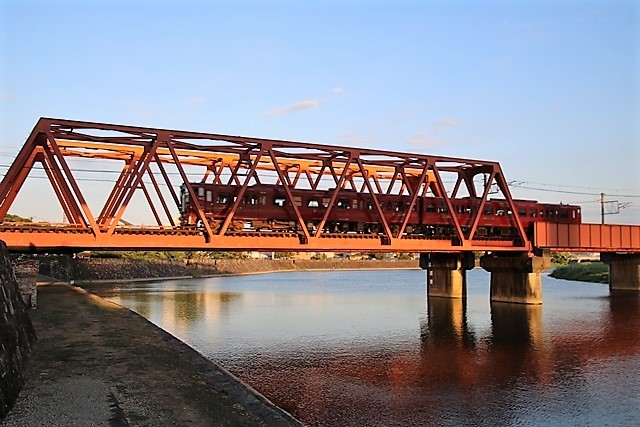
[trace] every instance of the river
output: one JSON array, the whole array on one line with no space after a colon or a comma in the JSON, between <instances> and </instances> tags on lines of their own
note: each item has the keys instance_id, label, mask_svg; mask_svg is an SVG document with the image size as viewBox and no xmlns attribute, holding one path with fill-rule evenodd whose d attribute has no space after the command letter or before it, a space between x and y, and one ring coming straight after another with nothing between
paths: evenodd
<instances>
[{"instance_id":1,"label":"river","mask_svg":"<svg viewBox=\"0 0 640 427\"><path fill-rule=\"evenodd\" d=\"M217 362L309 426L524 425L640 425L640 295L610 296L606 285L558 280L543 275L543 306L489 303L489 274L479 268L468 272L467 301L426 297L425 272L416 270L337 271L281 273L113 285L92 290L137 312Z\"/></svg>"}]
</instances>

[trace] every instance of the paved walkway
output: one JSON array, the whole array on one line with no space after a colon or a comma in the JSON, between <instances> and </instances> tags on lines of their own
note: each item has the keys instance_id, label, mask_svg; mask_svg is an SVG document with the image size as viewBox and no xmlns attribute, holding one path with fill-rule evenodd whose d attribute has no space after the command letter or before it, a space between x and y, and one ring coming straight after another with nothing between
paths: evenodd
<instances>
[{"instance_id":1,"label":"paved walkway","mask_svg":"<svg viewBox=\"0 0 640 427\"><path fill-rule=\"evenodd\" d=\"M68 285L51 283L38 287L38 308L31 313L38 337L30 363L26 384L14 408L0 425L5 426L142 426L186 425L219 426L288 426L300 424L285 412L276 407L259 394L186 345L136 314L82 290Z\"/></svg>"}]
</instances>

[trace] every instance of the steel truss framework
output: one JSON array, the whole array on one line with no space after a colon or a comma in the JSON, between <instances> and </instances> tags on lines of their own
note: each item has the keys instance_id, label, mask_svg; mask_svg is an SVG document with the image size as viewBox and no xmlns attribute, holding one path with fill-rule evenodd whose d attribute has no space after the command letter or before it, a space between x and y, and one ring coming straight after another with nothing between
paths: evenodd
<instances>
[{"instance_id":1,"label":"steel truss framework","mask_svg":"<svg viewBox=\"0 0 640 427\"><path fill-rule=\"evenodd\" d=\"M505 251L530 251L532 247L523 227L500 165L495 162L285 141L54 119L41 117L0 184L0 219L4 219L29 174L36 165L44 170L68 223L63 225L18 225L5 223L0 226L0 236L13 250L148 249L334 251L383 251L414 252L480 250ZM298 234L286 233L229 232L229 226L247 189L260 182L282 186L299 226ZM339 196L346 193L366 193L372 200L382 232L376 236L325 233L323 227ZM71 158L120 161L121 168L108 195L99 209L89 205L78 184L77 174L69 164ZM419 196L439 196L445 202L453 235L451 239L414 238L405 233L410 214ZM237 190L234 203L220 228L215 231L205 219L205 213L190 183L193 170L199 170L199 181L234 186ZM476 235L480 218L492 189L501 193L512 213L510 217L517 236L510 240L492 240ZM331 200L318 229L310 232L292 194L293 189L324 189L330 192ZM135 193L142 192L155 219L157 227L138 227L123 224L122 219ZM180 199L178 189L183 184L196 205L197 215L204 227L200 230L182 228L175 218ZM406 195L410 201L400 228L392 228L377 199L382 195ZM452 206L452 200L462 196L478 197L480 202L467 226ZM478 184L478 175L485 179Z\"/></svg>"}]
</instances>

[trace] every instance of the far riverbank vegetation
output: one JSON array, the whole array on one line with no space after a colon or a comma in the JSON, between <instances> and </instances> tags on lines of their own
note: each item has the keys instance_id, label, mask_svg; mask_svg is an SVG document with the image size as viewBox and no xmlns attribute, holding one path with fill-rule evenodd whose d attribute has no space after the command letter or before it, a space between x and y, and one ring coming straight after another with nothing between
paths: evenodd
<instances>
[{"instance_id":1,"label":"far riverbank vegetation","mask_svg":"<svg viewBox=\"0 0 640 427\"><path fill-rule=\"evenodd\" d=\"M608 266L604 263L598 261L590 260L586 261L577 259L573 254L564 252L552 253L552 262L556 269L550 273L550 276L559 279L588 282L597 283L608 283L609 279L609 275Z\"/></svg>"}]
</instances>

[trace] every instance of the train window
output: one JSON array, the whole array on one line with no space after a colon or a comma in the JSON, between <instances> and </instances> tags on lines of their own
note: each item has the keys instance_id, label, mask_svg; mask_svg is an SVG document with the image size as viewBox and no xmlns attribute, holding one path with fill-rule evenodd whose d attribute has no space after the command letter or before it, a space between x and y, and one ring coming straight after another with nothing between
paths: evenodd
<instances>
[{"instance_id":1,"label":"train window","mask_svg":"<svg viewBox=\"0 0 640 427\"><path fill-rule=\"evenodd\" d=\"M229 195L225 194L219 194L217 197L216 203L219 204L227 204L229 201Z\"/></svg>"},{"instance_id":2,"label":"train window","mask_svg":"<svg viewBox=\"0 0 640 427\"><path fill-rule=\"evenodd\" d=\"M511 209L508 209L507 211L507 215L512 215L513 213Z\"/></svg>"},{"instance_id":3,"label":"train window","mask_svg":"<svg viewBox=\"0 0 640 427\"><path fill-rule=\"evenodd\" d=\"M518 211L518 215L524 217L526 217L527 214L526 209L519 209Z\"/></svg>"},{"instance_id":4,"label":"train window","mask_svg":"<svg viewBox=\"0 0 640 427\"><path fill-rule=\"evenodd\" d=\"M348 199L338 199L337 206L338 208L345 209L349 209L350 203Z\"/></svg>"},{"instance_id":5,"label":"train window","mask_svg":"<svg viewBox=\"0 0 640 427\"><path fill-rule=\"evenodd\" d=\"M373 210L373 205L371 201L367 201L366 204L366 208L369 210Z\"/></svg>"},{"instance_id":6,"label":"train window","mask_svg":"<svg viewBox=\"0 0 640 427\"><path fill-rule=\"evenodd\" d=\"M260 198L260 204L262 205L266 205L267 201L266 202L267 198L266 195L262 195Z\"/></svg>"},{"instance_id":7,"label":"train window","mask_svg":"<svg viewBox=\"0 0 640 427\"><path fill-rule=\"evenodd\" d=\"M243 204L257 205L259 201L257 196L253 195L248 195L243 198Z\"/></svg>"},{"instance_id":8,"label":"train window","mask_svg":"<svg viewBox=\"0 0 640 427\"><path fill-rule=\"evenodd\" d=\"M492 215L493 213L493 208L489 206L487 207L485 207L484 211L485 215Z\"/></svg>"},{"instance_id":9,"label":"train window","mask_svg":"<svg viewBox=\"0 0 640 427\"><path fill-rule=\"evenodd\" d=\"M465 213L469 214L469 215L473 213L473 211L471 207L470 206L466 206L465 209Z\"/></svg>"},{"instance_id":10,"label":"train window","mask_svg":"<svg viewBox=\"0 0 640 427\"><path fill-rule=\"evenodd\" d=\"M529 212L529 216L532 217L536 217L537 215L537 210L530 210Z\"/></svg>"},{"instance_id":11,"label":"train window","mask_svg":"<svg viewBox=\"0 0 640 427\"><path fill-rule=\"evenodd\" d=\"M540 210L539 212L539 216L542 217L544 217L544 210Z\"/></svg>"},{"instance_id":12,"label":"train window","mask_svg":"<svg viewBox=\"0 0 640 427\"><path fill-rule=\"evenodd\" d=\"M416 212L417 210L417 206L414 202L414 204L412 208L412 212ZM407 203L407 208L409 207L410 203Z\"/></svg>"},{"instance_id":13,"label":"train window","mask_svg":"<svg viewBox=\"0 0 640 427\"><path fill-rule=\"evenodd\" d=\"M387 202L386 209L387 210L391 211L393 208L392 202Z\"/></svg>"},{"instance_id":14,"label":"train window","mask_svg":"<svg viewBox=\"0 0 640 427\"><path fill-rule=\"evenodd\" d=\"M205 189L203 187L199 187L198 190L198 197L204 197L205 193Z\"/></svg>"},{"instance_id":15,"label":"train window","mask_svg":"<svg viewBox=\"0 0 640 427\"><path fill-rule=\"evenodd\" d=\"M436 208L435 204L428 204L426 207L426 211L429 212L436 212Z\"/></svg>"},{"instance_id":16,"label":"train window","mask_svg":"<svg viewBox=\"0 0 640 427\"><path fill-rule=\"evenodd\" d=\"M320 206L319 203L318 199L308 199L307 206L308 207L313 208L317 208Z\"/></svg>"},{"instance_id":17,"label":"train window","mask_svg":"<svg viewBox=\"0 0 640 427\"><path fill-rule=\"evenodd\" d=\"M576 217L576 211L574 210L572 210L572 218L575 219Z\"/></svg>"},{"instance_id":18,"label":"train window","mask_svg":"<svg viewBox=\"0 0 640 427\"><path fill-rule=\"evenodd\" d=\"M212 192L211 190L207 190L206 193L206 202L211 202L212 200Z\"/></svg>"},{"instance_id":19,"label":"train window","mask_svg":"<svg viewBox=\"0 0 640 427\"><path fill-rule=\"evenodd\" d=\"M352 202L352 208L354 209L358 209L358 200L356 199L355 198Z\"/></svg>"},{"instance_id":20,"label":"train window","mask_svg":"<svg viewBox=\"0 0 640 427\"><path fill-rule=\"evenodd\" d=\"M380 209L383 210L385 209L385 205L384 202L380 202Z\"/></svg>"},{"instance_id":21,"label":"train window","mask_svg":"<svg viewBox=\"0 0 640 427\"><path fill-rule=\"evenodd\" d=\"M301 207L302 205L302 197L298 196L294 196L294 202L296 206Z\"/></svg>"},{"instance_id":22,"label":"train window","mask_svg":"<svg viewBox=\"0 0 640 427\"><path fill-rule=\"evenodd\" d=\"M566 209L564 209L560 211L560 217L563 218L567 218L569 217L568 212Z\"/></svg>"},{"instance_id":23,"label":"train window","mask_svg":"<svg viewBox=\"0 0 640 427\"><path fill-rule=\"evenodd\" d=\"M326 208L328 207L330 202L330 198L323 198L322 201L322 205L325 209Z\"/></svg>"},{"instance_id":24,"label":"train window","mask_svg":"<svg viewBox=\"0 0 640 427\"><path fill-rule=\"evenodd\" d=\"M274 199L274 204L275 206L284 207L286 204L286 198L282 196L275 196Z\"/></svg>"},{"instance_id":25,"label":"train window","mask_svg":"<svg viewBox=\"0 0 640 427\"><path fill-rule=\"evenodd\" d=\"M395 211L398 212L402 212L404 207L404 203L402 202L397 202L395 206Z\"/></svg>"},{"instance_id":26,"label":"train window","mask_svg":"<svg viewBox=\"0 0 640 427\"><path fill-rule=\"evenodd\" d=\"M446 213L447 211L447 207L445 205L442 205L438 206L438 212L441 213Z\"/></svg>"},{"instance_id":27,"label":"train window","mask_svg":"<svg viewBox=\"0 0 640 427\"><path fill-rule=\"evenodd\" d=\"M189 202L189 194L184 187L181 190L181 200L182 198L181 211L182 213L186 213L187 209L187 206Z\"/></svg>"},{"instance_id":28,"label":"train window","mask_svg":"<svg viewBox=\"0 0 640 427\"><path fill-rule=\"evenodd\" d=\"M499 216L504 216L505 214L505 210L502 208L498 208L496 211L496 215Z\"/></svg>"}]
</instances>

